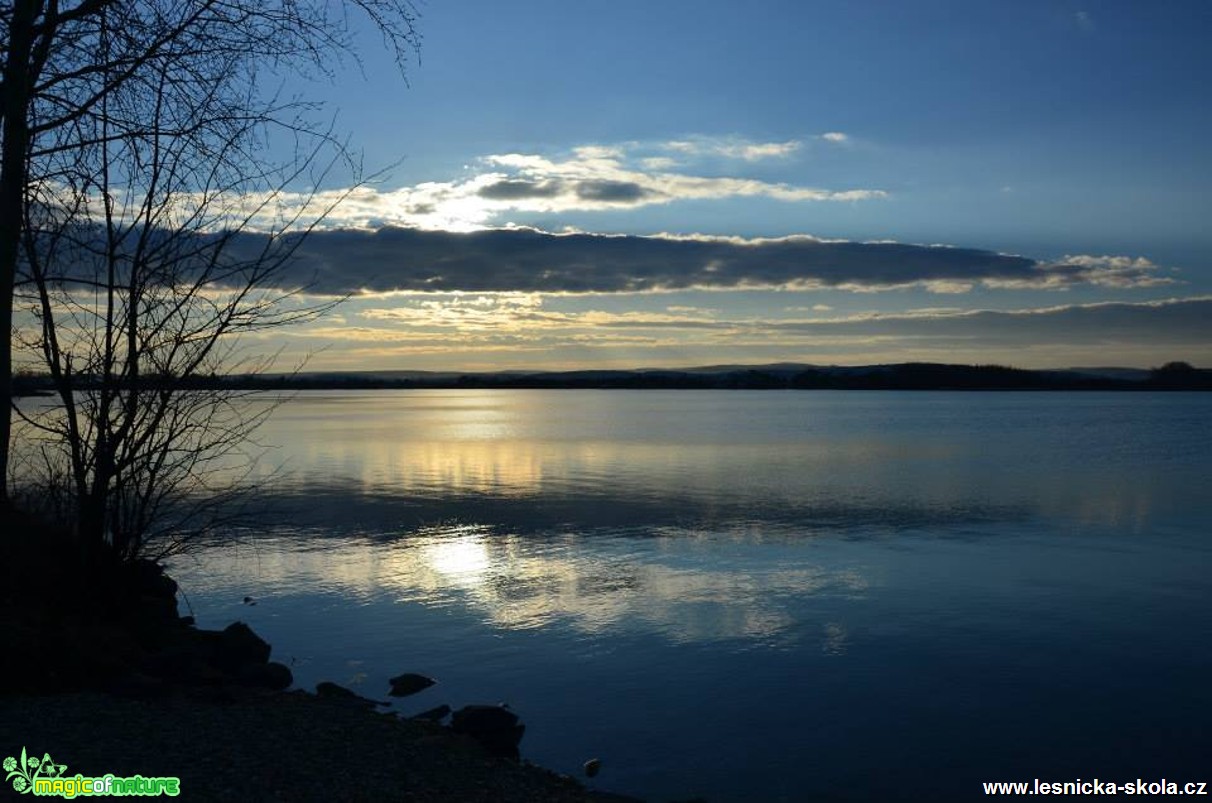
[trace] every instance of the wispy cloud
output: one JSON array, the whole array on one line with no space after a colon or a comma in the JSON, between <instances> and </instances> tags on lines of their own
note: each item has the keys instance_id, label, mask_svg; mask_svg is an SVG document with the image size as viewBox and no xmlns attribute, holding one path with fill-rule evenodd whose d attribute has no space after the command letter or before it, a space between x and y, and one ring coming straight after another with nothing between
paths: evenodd
<instances>
[{"instance_id":1,"label":"wispy cloud","mask_svg":"<svg viewBox=\"0 0 1212 803\"><path fill-rule=\"evenodd\" d=\"M752 162L768 159L782 159L790 156L802 148L803 143L796 140L780 142L756 142L734 138L727 139L701 137L692 139L669 141L658 147L672 152L695 157L709 156L736 159Z\"/></svg>"},{"instance_id":2,"label":"wispy cloud","mask_svg":"<svg viewBox=\"0 0 1212 803\"><path fill-rule=\"evenodd\" d=\"M958 344L976 339L986 344L1003 344L1017 341L1068 344L1115 344L1134 341L1180 344L1199 343L1204 349L1212 343L1212 296L1137 303L1109 302L1011 310L927 310L898 314L869 314L830 319L771 323L770 328L785 333L880 336L889 335L905 338L928 338Z\"/></svg>"},{"instance_id":3,"label":"wispy cloud","mask_svg":"<svg viewBox=\"0 0 1212 803\"><path fill-rule=\"evenodd\" d=\"M561 359L583 359L587 352L619 358L618 366L703 364L725 358L845 362L915 360L1006 362L1022 366L1080 364L1080 360L1105 360L1109 350L1131 364L1150 365L1177 358L1201 361L1212 355L1212 296L1133 303L1099 303L1005 310L924 309L895 314L809 315L798 318L732 317L715 310L616 311L551 309L555 300L539 295L499 294L428 294L393 297L391 306L365 308L349 316L357 324L300 328L291 337L331 341L336 353L375 357L433 358L449 369L451 359L472 353L516 367L519 361L560 367Z\"/></svg>"},{"instance_id":4,"label":"wispy cloud","mask_svg":"<svg viewBox=\"0 0 1212 803\"><path fill-rule=\"evenodd\" d=\"M394 189L363 187L352 192L335 190L313 196L300 193L279 195L266 210L276 216L310 202L314 209L334 205L323 226L330 228L377 228L386 225L465 231L510 223L514 213L552 214L591 211L631 210L657 204L737 198L765 198L789 203L874 200L887 196L882 189L862 187L825 188L765 180L745 175L746 168L763 160L789 160L802 146L801 141L761 142L735 138L698 137L664 142L583 145L557 154L512 152L483 155L474 161L466 176L448 181L426 182Z\"/></svg>"},{"instance_id":5,"label":"wispy cloud","mask_svg":"<svg viewBox=\"0 0 1212 803\"><path fill-rule=\"evenodd\" d=\"M1082 285L1090 285L1120 289L1151 287L1175 284L1176 280L1159 274L1161 267L1142 257L1083 255L1071 255L1052 263L1038 264L1036 276L1022 278L991 278L985 281L986 286L997 288L1032 289L1061 289Z\"/></svg>"}]
</instances>

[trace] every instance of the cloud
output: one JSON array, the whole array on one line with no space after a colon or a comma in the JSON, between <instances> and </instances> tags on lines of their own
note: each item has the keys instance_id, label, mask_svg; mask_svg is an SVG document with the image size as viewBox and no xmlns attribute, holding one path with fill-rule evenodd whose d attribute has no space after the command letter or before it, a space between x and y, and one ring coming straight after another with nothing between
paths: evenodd
<instances>
[{"instance_id":1,"label":"cloud","mask_svg":"<svg viewBox=\"0 0 1212 803\"><path fill-rule=\"evenodd\" d=\"M463 330L489 330L508 326L523 320L534 319L543 302L539 294L497 293L492 295L425 297L408 299L389 307L364 309L357 314L366 320L432 328L454 327Z\"/></svg>"},{"instance_id":2,"label":"cloud","mask_svg":"<svg viewBox=\"0 0 1212 803\"><path fill-rule=\"evenodd\" d=\"M1212 297L1200 297L1133 303L1111 302L1015 310L925 311L900 314L875 314L836 319L770 323L765 326L773 332L785 334L793 332L805 335L894 336L899 338L941 340L961 345L978 338L984 346L1022 342L1077 344L1113 344L1142 342L1176 344L1212 344Z\"/></svg>"},{"instance_id":3,"label":"cloud","mask_svg":"<svg viewBox=\"0 0 1212 803\"><path fill-rule=\"evenodd\" d=\"M672 157L662 156L642 158L639 163L644 168L650 170L659 170L663 171L672 169L678 165L678 161Z\"/></svg>"},{"instance_id":4,"label":"cloud","mask_svg":"<svg viewBox=\"0 0 1212 803\"><path fill-rule=\"evenodd\" d=\"M550 198L559 195L563 190L561 182L553 181L538 182L532 181L504 179L478 188L477 194L481 197L493 200L517 200L531 198Z\"/></svg>"},{"instance_id":5,"label":"cloud","mask_svg":"<svg viewBox=\"0 0 1212 803\"><path fill-rule=\"evenodd\" d=\"M601 180L578 182L575 187L575 191L578 198L590 201L601 201L615 203L637 203L658 195L636 182L624 181L609 181Z\"/></svg>"},{"instance_id":6,"label":"cloud","mask_svg":"<svg viewBox=\"0 0 1212 803\"><path fill-rule=\"evenodd\" d=\"M888 193L878 188L824 188L761 180L744 175L745 166L762 160L787 159L803 146L800 141L758 142L743 139L699 137L652 144L632 142L615 145L583 145L558 154L522 153L487 154L473 161L469 174L456 180L428 182L388 190L375 187L325 191L318 194L291 193L245 198L243 206L265 205L251 224L266 230L300 209L332 209L320 225L324 228L376 228L386 225L465 231L506 224L518 213L543 215L591 211L631 210L657 204L736 198L766 198L789 203L866 201L884 198ZM688 167L687 163L704 162L697 171Z\"/></svg>"},{"instance_id":7,"label":"cloud","mask_svg":"<svg viewBox=\"0 0 1212 803\"><path fill-rule=\"evenodd\" d=\"M1100 303L1011 310L924 309L895 314L868 313L834 317L784 318L731 318L717 310L669 307L664 310L553 310L558 301L538 294L423 294L391 298L392 305L361 309L350 316L350 325L305 327L290 331L290 337L325 340L341 352L369 358L386 356L420 358L429 355L449 369L452 360L490 352L499 367L518 367L508 360L555 362L571 357L581 367L589 351L615 361L616 367L692 365L724 361L886 362L895 361L1001 362L1025 366L1106 363L1149 365L1177 358L1206 362L1212 351L1212 296L1134 303Z\"/></svg>"},{"instance_id":8,"label":"cloud","mask_svg":"<svg viewBox=\"0 0 1212 803\"><path fill-rule=\"evenodd\" d=\"M1068 255L1056 262L1037 265L1038 274L1027 279L991 279L986 282L989 287L1039 289L1063 289L1074 286L1087 285L1124 289L1161 286L1177 283L1172 278L1158 275L1159 267L1148 259L1119 256Z\"/></svg>"},{"instance_id":9,"label":"cloud","mask_svg":"<svg viewBox=\"0 0 1212 803\"><path fill-rule=\"evenodd\" d=\"M743 146L740 150L739 157L748 161L754 161L769 158L784 158L789 156L801 147L801 143L793 141L779 143L769 143Z\"/></svg>"},{"instance_id":10,"label":"cloud","mask_svg":"<svg viewBox=\"0 0 1212 803\"><path fill-rule=\"evenodd\" d=\"M840 144L848 142L850 139L847 134L840 132L827 132L822 134L821 134L819 138L828 142Z\"/></svg>"},{"instance_id":11,"label":"cloud","mask_svg":"<svg viewBox=\"0 0 1212 803\"><path fill-rule=\"evenodd\" d=\"M464 233L393 227L373 231L341 230L315 232L300 245L285 284L309 284L313 292L328 294L403 292L437 292L608 293L665 291L698 288L723 289L774 288L801 289L836 288L862 292L917 286L943 293L963 292L975 287L1060 290L1081 285L1117 288L1152 287L1175 282L1146 260L1123 257L1074 256L1058 263L1041 263L1029 258L975 249L876 242L825 240L805 235L752 239L698 235L633 236L581 233L555 234L528 228L492 229ZM238 248L252 249L261 246L257 234L238 237ZM598 188L606 194L626 195L629 189Z\"/></svg>"},{"instance_id":12,"label":"cloud","mask_svg":"<svg viewBox=\"0 0 1212 803\"><path fill-rule=\"evenodd\" d=\"M511 189L517 184L544 187L543 203L513 204L513 208L547 212L601 208L596 203L638 205L685 200L720 199L731 197L766 197L790 202L840 200L847 201L880 198L887 194L881 190L867 189L835 190L797 186L736 176L707 176L672 171L670 157L646 157L633 161L618 149L587 147L575 149L570 158L556 159L534 154L509 153L485 156L482 161L494 170L508 169L513 175L503 176L491 174L490 188L504 183ZM725 146L700 144L696 141L667 143L665 147L684 153L722 153L750 160L791 151L793 143L750 144ZM626 192L595 192L596 187L626 188ZM534 199L539 196L516 194L507 200ZM668 168L653 170L654 159Z\"/></svg>"},{"instance_id":13,"label":"cloud","mask_svg":"<svg viewBox=\"0 0 1212 803\"><path fill-rule=\"evenodd\" d=\"M569 182L558 180L532 181L528 180L505 179L479 187L476 194L482 198L497 201L524 201L534 199L553 199L568 194L584 201L629 204L640 203L653 193L635 182L600 180Z\"/></svg>"},{"instance_id":14,"label":"cloud","mask_svg":"<svg viewBox=\"0 0 1212 803\"><path fill-rule=\"evenodd\" d=\"M1212 296L1136 303L1107 302L1012 310L924 310L895 314L870 314L808 320L736 320L656 315L589 313L595 325L635 330L659 329L718 330L724 339L750 338L775 340L890 337L910 343L915 341L970 346L975 339L986 345L1022 343L1111 344L1142 342L1181 344L1199 343L1212 344Z\"/></svg>"},{"instance_id":15,"label":"cloud","mask_svg":"<svg viewBox=\"0 0 1212 803\"><path fill-rule=\"evenodd\" d=\"M208 255L210 245L223 243L220 258L231 271L267 257L283 263L262 285L288 291L300 289L331 296L403 292L542 293L576 294L665 292L692 289L837 289L861 293L915 287L937 294L965 294L976 288L1062 291L1079 286L1123 290L1175 285L1179 282L1145 257L1073 255L1051 262L979 249L882 241L863 242L822 239L803 234L761 239L697 234L615 235L571 231L557 234L523 226L462 232L386 226L378 229L334 229L277 236L245 231L228 235L193 234L194 243L178 242L184 254ZM580 182L575 191L604 201L624 203L646 190L623 182ZM97 242L95 252L81 252L69 263L76 278L87 279L103 241L98 233L83 224L75 243ZM543 186L514 183L500 193L552 192Z\"/></svg>"},{"instance_id":16,"label":"cloud","mask_svg":"<svg viewBox=\"0 0 1212 803\"><path fill-rule=\"evenodd\" d=\"M720 157L754 162L766 159L781 159L789 157L802 147L802 143L795 140L780 142L754 142L737 138L725 138L696 137L691 139L670 141L657 146L665 150L694 157Z\"/></svg>"}]
</instances>

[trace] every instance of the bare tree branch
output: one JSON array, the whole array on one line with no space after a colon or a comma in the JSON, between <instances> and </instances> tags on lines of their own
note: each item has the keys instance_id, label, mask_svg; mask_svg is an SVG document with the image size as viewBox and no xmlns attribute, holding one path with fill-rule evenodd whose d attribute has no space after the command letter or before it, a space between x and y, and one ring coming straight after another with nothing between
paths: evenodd
<instances>
[{"instance_id":1,"label":"bare tree branch","mask_svg":"<svg viewBox=\"0 0 1212 803\"><path fill-rule=\"evenodd\" d=\"M340 300L308 297L304 288L278 289L303 240L341 200L315 193L298 204L298 185L319 186L338 170L351 188L362 180L360 161L309 103L264 91L262 78L300 69L327 74L334 58L355 57L352 15L361 15L378 29L401 69L418 45L415 10L406 0L136 0L83 0L65 8L56 0L20 0L0 10L0 29L8 44L0 92L4 138L0 145L0 212L14 211L0 237L0 299L10 315L3 331L12 331L14 301L22 322L0 369L11 375L11 349L48 372L58 403L17 410L23 438L23 479L39 478L54 503L66 507L84 549L126 558L175 552L231 508L226 507L251 469L252 433L279 401L224 388L214 377L241 364L240 337L315 318ZM7 478L9 432L0 432L0 476ZM275 138L294 142L295 152L273 160Z\"/></svg>"}]
</instances>

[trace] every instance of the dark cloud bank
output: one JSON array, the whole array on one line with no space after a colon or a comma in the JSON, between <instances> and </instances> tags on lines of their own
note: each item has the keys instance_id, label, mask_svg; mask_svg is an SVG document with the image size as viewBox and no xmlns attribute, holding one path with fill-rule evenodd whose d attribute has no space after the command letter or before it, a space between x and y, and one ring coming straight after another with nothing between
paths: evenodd
<instances>
[{"instance_id":1,"label":"dark cloud bank","mask_svg":"<svg viewBox=\"0 0 1212 803\"><path fill-rule=\"evenodd\" d=\"M541 181L510 179L499 181L481 188L477 194L481 197L492 200L550 199L569 192L582 200L627 204L636 203L659 195L633 182L602 180L585 180L569 183L553 179Z\"/></svg>"},{"instance_id":2,"label":"dark cloud bank","mask_svg":"<svg viewBox=\"0 0 1212 803\"><path fill-rule=\"evenodd\" d=\"M804 236L762 240L621 236L590 234L553 234L527 229L491 230L463 233L387 227L375 231L333 230L313 233L301 246L285 282L305 283L312 292L338 294L393 291L633 292L686 289L802 286L876 288L931 282L960 285L983 282L1013 286L1061 286L1091 283L1123 287L1163 283L1152 266L1119 266L1113 270L1087 264L1044 264L1028 258L967 248L819 240ZM257 235L241 235L246 246L255 248ZM497 187L499 192L526 192L530 189ZM618 188L596 188L603 193L618 192Z\"/></svg>"},{"instance_id":3,"label":"dark cloud bank","mask_svg":"<svg viewBox=\"0 0 1212 803\"><path fill-rule=\"evenodd\" d=\"M960 348L967 342L978 342L981 347L1023 345L1027 343L1106 344L1130 343L1179 346L1212 343L1212 298L1192 298L1143 303L1105 303L1057 307L1026 311L997 311L991 310L923 315L891 315L813 322L769 323L769 327L776 332L840 336L889 336L901 338L939 339Z\"/></svg>"}]
</instances>

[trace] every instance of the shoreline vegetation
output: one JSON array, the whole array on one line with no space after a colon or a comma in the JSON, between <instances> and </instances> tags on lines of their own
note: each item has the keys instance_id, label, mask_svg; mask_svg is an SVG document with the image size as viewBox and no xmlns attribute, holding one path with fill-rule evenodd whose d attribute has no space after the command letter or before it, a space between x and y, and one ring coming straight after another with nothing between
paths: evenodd
<instances>
[{"instance_id":1,"label":"shoreline vegetation","mask_svg":"<svg viewBox=\"0 0 1212 803\"><path fill-rule=\"evenodd\" d=\"M1113 367L1032 370L996 365L967 365L919 362L857 366L822 366L794 363L746 366L727 365L680 369L587 370L571 371L510 371L473 373L409 371L376 371L242 374L193 376L184 382L174 377L173 388L204 390L444 389L671 389L820 390L1119 391L1212 391L1212 371L1176 361L1151 370ZM14 376L15 395L45 395L53 389L51 378L37 375ZM159 387L155 376L142 377L145 387ZM88 386L87 379L81 378L81 389Z\"/></svg>"},{"instance_id":2,"label":"shoreline vegetation","mask_svg":"<svg viewBox=\"0 0 1212 803\"><path fill-rule=\"evenodd\" d=\"M453 713L450 726L440 723L451 711L445 706L408 718L332 683L319 683L315 694L294 688L290 668L269 660L272 647L239 621L220 631L197 629L192 616L178 615L176 583L153 561L81 560L70 535L9 507L0 516L8 537L0 569L0 622L6 647L0 654L0 754L52 755L62 778L115 776L178 777L183 795L192 800L271 799L295 801L407 800L412 801L636 801L629 797L588 789L575 780L521 760L516 749L523 729L515 713L498 706L468 706ZM404 696L433 682L407 673L394 680L390 695Z\"/></svg>"}]
</instances>

